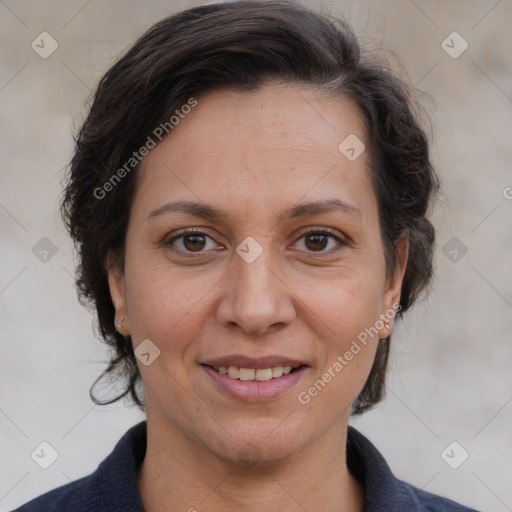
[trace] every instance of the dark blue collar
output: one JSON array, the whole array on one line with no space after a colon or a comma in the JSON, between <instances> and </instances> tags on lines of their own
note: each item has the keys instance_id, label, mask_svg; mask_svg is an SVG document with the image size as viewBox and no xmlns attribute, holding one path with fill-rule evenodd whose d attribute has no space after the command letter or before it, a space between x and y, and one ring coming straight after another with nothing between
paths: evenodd
<instances>
[{"instance_id":1,"label":"dark blue collar","mask_svg":"<svg viewBox=\"0 0 512 512\"><path fill-rule=\"evenodd\" d=\"M137 475L145 456L147 437L147 422L142 421L128 430L118 442L111 453L103 460L94 473L42 495L12 512L46 512L50 511L71 512L81 510L89 512L144 512L138 490ZM365 512L478 512L444 498L425 492L397 479L392 473L384 458L370 441L353 427L349 426L347 437L347 466L356 479L363 485L365 492Z\"/></svg>"},{"instance_id":2,"label":"dark blue collar","mask_svg":"<svg viewBox=\"0 0 512 512\"><path fill-rule=\"evenodd\" d=\"M396 478L383 457L373 444L362 434L349 425L347 436L347 465L349 470L365 489L365 512L426 511L438 510L449 511L467 511L471 510L416 488ZM102 482L106 491L118 487L120 495L112 494L111 506L118 504L122 494L124 498L129 497L132 511L143 512L137 486L137 472L141 465L146 452L147 423L144 421L131 428L119 442L112 453L98 469L98 483ZM120 474L124 476L123 480L127 485L120 485L119 478Z\"/></svg>"}]
</instances>

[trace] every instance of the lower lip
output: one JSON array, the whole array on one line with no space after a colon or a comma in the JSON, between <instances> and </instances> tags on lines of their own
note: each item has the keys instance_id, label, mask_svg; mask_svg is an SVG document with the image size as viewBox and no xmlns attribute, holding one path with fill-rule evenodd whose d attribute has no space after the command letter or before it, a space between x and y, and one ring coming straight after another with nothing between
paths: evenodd
<instances>
[{"instance_id":1,"label":"lower lip","mask_svg":"<svg viewBox=\"0 0 512 512\"><path fill-rule=\"evenodd\" d=\"M280 396L292 388L303 376L308 367L303 366L293 372L278 378L265 381L242 381L217 372L209 366L201 365L201 367L210 377L221 391L231 396L245 401L254 402L264 401L276 398Z\"/></svg>"}]
</instances>

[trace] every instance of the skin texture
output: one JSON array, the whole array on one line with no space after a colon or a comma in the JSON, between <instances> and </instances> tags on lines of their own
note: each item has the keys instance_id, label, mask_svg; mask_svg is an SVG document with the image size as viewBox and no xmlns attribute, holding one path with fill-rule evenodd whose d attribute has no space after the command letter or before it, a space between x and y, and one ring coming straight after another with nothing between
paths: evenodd
<instances>
[{"instance_id":1,"label":"skin texture","mask_svg":"<svg viewBox=\"0 0 512 512\"><path fill-rule=\"evenodd\" d=\"M160 349L160 355L149 367L138 362L144 383L148 430L148 449L139 476L139 489L145 510L252 511L362 511L363 505L362 487L348 472L345 461L345 445L350 406L361 390L370 371L379 338L389 336L392 320L306 405L299 403L297 394L308 389L348 349L357 336L397 304L407 256L407 241L398 245L399 264L393 272L386 272L376 198L371 185L367 150L352 163L337 148L351 132L368 145L363 122L356 108L347 100L296 85L270 83L255 92L217 91L198 98L198 104L143 161L128 227L124 271L113 265L108 274L117 320L124 317L120 332L131 335L135 347L148 338ZM199 362L232 353L256 357L270 354L298 358L309 366L292 388L272 400L251 403L227 395L215 387ZM230 215L222 221L207 220L174 211L148 217L153 210L174 200L200 201L226 211ZM338 211L277 221L281 212L300 203L337 198L356 208L358 212ZM256 260L248 264L235 250L248 236L255 239L263 251ZM168 243L183 228L196 228L208 236L200 240L181 238ZM306 232L330 227L344 244L329 236L323 244Z\"/></svg>"}]
</instances>

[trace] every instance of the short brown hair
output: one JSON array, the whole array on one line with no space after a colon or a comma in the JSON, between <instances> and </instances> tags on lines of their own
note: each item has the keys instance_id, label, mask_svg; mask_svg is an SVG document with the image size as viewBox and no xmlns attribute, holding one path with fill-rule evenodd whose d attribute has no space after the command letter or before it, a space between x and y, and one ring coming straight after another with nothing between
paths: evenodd
<instances>
[{"instance_id":1,"label":"short brown hair","mask_svg":"<svg viewBox=\"0 0 512 512\"><path fill-rule=\"evenodd\" d=\"M141 381L130 337L125 338L115 330L114 322L115 310L110 296L107 273L108 254L117 255L122 266L129 213L135 189L137 165L104 194L98 192L144 143L155 128L165 122L192 97L223 88L252 91L271 80L308 85L350 99L358 106L367 128L373 185L377 196L381 230L388 272L395 266L395 243L406 232L409 239L409 256L402 287L399 316L409 309L431 280L434 239L434 229L426 217L431 200L438 187L438 180L430 162L427 137L416 116L407 86L388 69L363 56L357 40L347 23L331 16L318 14L292 1L235 1L192 8L167 17L151 27L103 76L94 95L87 118L78 133L61 208L63 218L75 243L78 254L77 285L81 302L95 308L102 338L115 351L108 366L91 387L91 397L96 404L109 404L129 394L135 403L145 409L140 387ZM359 415L382 399L383 395L390 337L380 342L370 374L351 412ZM116 374L127 380L124 391L107 402L94 397L93 388L101 377Z\"/></svg>"}]
</instances>

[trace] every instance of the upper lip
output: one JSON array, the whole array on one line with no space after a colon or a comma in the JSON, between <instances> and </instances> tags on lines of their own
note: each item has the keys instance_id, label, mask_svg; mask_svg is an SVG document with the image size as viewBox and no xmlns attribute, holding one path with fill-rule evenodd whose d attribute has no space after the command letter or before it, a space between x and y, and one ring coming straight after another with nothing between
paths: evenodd
<instances>
[{"instance_id":1,"label":"upper lip","mask_svg":"<svg viewBox=\"0 0 512 512\"><path fill-rule=\"evenodd\" d=\"M290 367L297 368L306 364L305 362L300 360L287 358L287 357L275 355L263 356L264 357L253 358L241 355L230 355L209 359L201 362L201 364L208 365L217 368L221 366L226 367L233 366L252 369L259 369L281 367Z\"/></svg>"}]
</instances>

